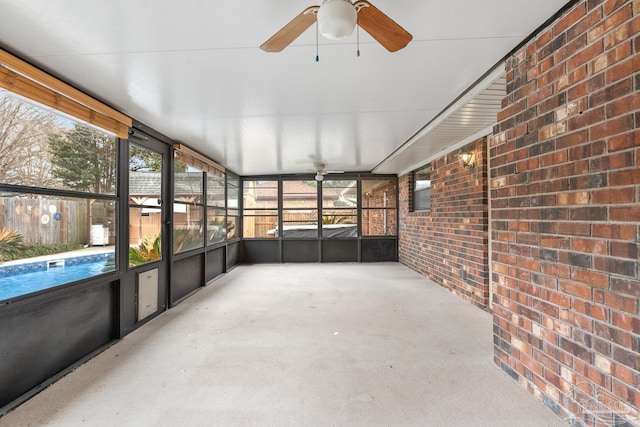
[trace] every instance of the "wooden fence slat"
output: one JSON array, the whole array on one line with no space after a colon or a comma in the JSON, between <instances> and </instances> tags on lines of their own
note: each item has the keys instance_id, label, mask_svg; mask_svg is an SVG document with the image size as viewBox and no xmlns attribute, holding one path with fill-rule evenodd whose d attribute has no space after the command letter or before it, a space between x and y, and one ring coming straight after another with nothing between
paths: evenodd
<instances>
[{"instance_id":1,"label":"wooden fence slat","mask_svg":"<svg viewBox=\"0 0 640 427\"><path fill-rule=\"evenodd\" d=\"M0 228L14 229L23 236L23 243L28 245L39 244L72 244L76 243L85 244L89 242L87 200L66 200L39 198L2 197L0 201ZM56 214L60 214L60 220L56 220Z\"/></svg>"}]
</instances>

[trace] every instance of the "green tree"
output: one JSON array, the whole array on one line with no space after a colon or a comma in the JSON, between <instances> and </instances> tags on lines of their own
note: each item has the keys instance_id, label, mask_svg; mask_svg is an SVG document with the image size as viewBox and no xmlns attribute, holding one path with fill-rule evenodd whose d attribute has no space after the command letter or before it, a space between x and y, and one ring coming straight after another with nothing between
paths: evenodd
<instances>
[{"instance_id":1,"label":"green tree","mask_svg":"<svg viewBox=\"0 0 640 427\"><path fill-rule=\"evenodd\" d=\"M152 171L157 172L162 170L162 156L159 154L139 146L131 144L130 148L129 169L131 171Z\"/></svg>"},{"instance_id":2,"label":"green tree","mask_svg":"<svg viewBox=\"0 0 640 427\"><path fill-rule=\"evenodd\" d=\"M75 124L73 129L62 133L54 134L49 137L49 146L51 151L54 176L62 180L67 187L74 190L96 193L111 193L115 192L116 150L116 141L114 137L80 124Z\"/></svg>"},{"instance_id":3,"label":"green tree","mask_svg":"<svg viewBox=\"0 0 640 427\"><path fill-rule=\"evenodd\" d=\"M131 143L130 149L129 166L129 170L133 172L139 171L144 172L150 171L157 172L162 170L162 156L155 152ZM175 161L175 172L187 172L187 165L179 161Z\"/></svg>"}]
</instances>

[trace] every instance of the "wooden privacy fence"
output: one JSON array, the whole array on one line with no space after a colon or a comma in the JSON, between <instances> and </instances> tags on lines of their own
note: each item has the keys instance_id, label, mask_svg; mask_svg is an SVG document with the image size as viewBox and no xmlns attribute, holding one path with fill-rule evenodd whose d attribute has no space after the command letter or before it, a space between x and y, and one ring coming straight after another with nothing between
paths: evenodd
<instances>
[{"instance_id":1,"label":"wooden privacy fence","mask_svg":"<svg viewBox=\"0 0 640 427\"><path fill-rule=\"evenodd\" d=\"M41 198L0 197L0 229L17 230L23 237L23 244L47 244L58 243L65 244L88 243L88 200L65 200Z\"/></svg>"},{"instance_id":2,"label":"wooden privacy fence","mask_svg":"<svg viewBox=\"0 0 640 427\"><path fill-rule=\"evenodd\" d=\"M274 234L268 234L269 231L275 229L277 225L277 217L273 216L243 216L243 229L245 238L263 238L274 237Z\"/></svg>"},{"instance_id":3,"label":"wooden privacy fence","mask_svg":"<svg viewBox=\"0 0 640 427\"><path fill-rule=\"evenodd\" d=\"M162 228L162 219L160 210L142 213L141 208L131 208L130 211L129 238L129 243L135 245L139 245L146 236L151 242L158 236L160 235Z\"/></svg>"},{"instance_id":4,"label":"wooden privacy fence","mask_svg":"<svg viewBox=\"0 0 640 427\"><path fill-rule=\"evenodd\" d=\"M269 234L268 232L276 229L278 220L276 216L268 215L263 216L244 216L243 221L244 238L262 238L275 237L275 233ZM317 223L317 210L307 210L299 211L293 210L291 211L283 211L282 216L282 220L285 225L306 225L312 223Z\"/></svg>"}]
</instances>

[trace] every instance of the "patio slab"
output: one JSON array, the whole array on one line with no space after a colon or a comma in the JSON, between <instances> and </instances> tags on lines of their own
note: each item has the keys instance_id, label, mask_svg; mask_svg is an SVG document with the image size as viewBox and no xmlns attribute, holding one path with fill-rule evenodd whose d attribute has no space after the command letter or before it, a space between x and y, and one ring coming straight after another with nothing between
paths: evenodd
<instances>
[{"instance_id":1,"label":"patio slab","mask_svg":"<svg viewBox=\"0 0 640 427\"><path fill-rule=\"evenodd\" d=\"M251 426L441 426L563 426L564 422L493 364L492 317L398 263L381 264L304 264L239 266L172 309L165 312L0 419L0 426L114 426Z\"/></svg>"}]
</instances>

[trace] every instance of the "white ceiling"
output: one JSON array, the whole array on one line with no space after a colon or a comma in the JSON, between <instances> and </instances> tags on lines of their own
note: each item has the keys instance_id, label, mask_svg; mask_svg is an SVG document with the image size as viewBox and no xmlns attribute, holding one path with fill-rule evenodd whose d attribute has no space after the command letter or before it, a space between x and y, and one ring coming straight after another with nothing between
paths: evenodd
<instances>
[{"instance_id":1,"label":"white ceiling","mask_svg":"<svg viewBox=\"0 0 640 427\"><path fill-rule=\"evenodd\" d=\"M380 165L387 172L401 172L411 164L400 162L391 166L379 164L399 149L529 34L562 7L567 0L408 0L404 1L378 0L371 2L414 36L407 47L395 53L389 53L364 32L360 31L360 57L356 57L355 35L341 43L320 39L320 61L316 63L315 25L281 53L265 53L258 47L299 12L318 1L282 0L275 1L149 0L0 0L0 45L171 138L195 148L240 175L295 173L311 170L313 161L326 162L328 170L369 171ZM443 149L429 144L419 154L426 157Z\"/></svg>"}]
</instances>

